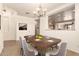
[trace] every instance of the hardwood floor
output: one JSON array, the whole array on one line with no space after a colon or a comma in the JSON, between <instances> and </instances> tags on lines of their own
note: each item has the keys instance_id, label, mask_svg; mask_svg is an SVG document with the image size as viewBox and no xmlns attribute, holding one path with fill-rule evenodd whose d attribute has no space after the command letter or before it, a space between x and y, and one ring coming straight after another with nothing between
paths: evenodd
<instances>
[{"instance_id":1,"label":"hardwood floor","mask_svg":"<svg viewBox=\"0 0 79 59\"><path fill-rule=\"evenodd\" d=\"M4 44L4 48L1 54L0 55L3 56L20 56L20 47L18 42L14 40L10 40L12 41L5 41ZM79 56L79 53L73 52L75 51L67 50L67 52L66 56Z\"/></svg>"},{"instance_id":2,"label":"hardwood floor","mask_svg":"<svg viewBox=\"0 0 79 59\"><path fill-rule=\"evenodd\" d=\"M3 50L1 54L1 56L19 56L20 54L20 47L17 41L13 40L11 41L4 41L4 46Z\"/></svg>"},{"instance_id":3,"label":"hardwood floor","mask_svg":"<svg viewBox=\"0 0 79 59\"><path fill-rule=\"evenodd\" d=\"M67 52L66 56L79 56L79 53L73 52L75 51L67 50Z\"/></svg>"}]
</instances>

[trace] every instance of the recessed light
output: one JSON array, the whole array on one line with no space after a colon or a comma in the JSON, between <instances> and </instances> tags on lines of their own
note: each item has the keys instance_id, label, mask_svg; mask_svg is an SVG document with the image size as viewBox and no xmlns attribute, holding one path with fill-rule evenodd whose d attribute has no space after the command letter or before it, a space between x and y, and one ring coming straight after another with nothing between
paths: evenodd
<instances>
[{"instance_id":1,"label":"recessed light","mask_svg":"<svg viewBox=\"0 0 79 59\"><path fill-rule=\"evenodd\" d=\"M3 11L6 12L5 8Z\"/></svg>"},{"instance_id":2,"label":"recessed light","mask_svg":"<svg viewBox=\"0 0 79 59\"><path fill-rule=\"evenodd\" d=\"M25 12L25 14L31 14L29 12Z\"/></svg>"}]
</instances>

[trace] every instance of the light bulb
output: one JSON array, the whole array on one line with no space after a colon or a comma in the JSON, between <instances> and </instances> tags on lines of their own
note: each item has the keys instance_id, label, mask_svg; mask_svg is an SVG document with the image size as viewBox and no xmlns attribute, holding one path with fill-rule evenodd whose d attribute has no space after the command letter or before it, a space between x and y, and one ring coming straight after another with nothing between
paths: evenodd
<instances>
[{"instance_id":1,"label":"light bulb","mask_svg":"<svg viewBox=\"0 0 79 59\"><path fill-rule=\"evenodd\" d=\"M36 14L35 10L33 13Z\"/></svg>"},{"instance_id":2,"label":"light bulb","mask_svg":"<svg viewBox=\"0 0 79 59\"><path fill-rule=\"evenodd\" d=\"M40 11L40 8L35 9L38 11Z\"/></svg>"}]
</instances>

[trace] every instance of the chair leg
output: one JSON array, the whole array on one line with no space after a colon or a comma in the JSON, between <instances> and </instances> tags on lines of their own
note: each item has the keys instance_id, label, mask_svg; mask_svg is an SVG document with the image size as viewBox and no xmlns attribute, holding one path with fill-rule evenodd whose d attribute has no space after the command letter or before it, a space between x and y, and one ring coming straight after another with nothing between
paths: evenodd
<instances>
[{"instance_id":1,"label":"chair leg","mask_svg":"<svg viewBox=\"0 0 79 59\"><path fill-rule=\"evenodd\" d=\"M21 47L20 53L22 57L23 55L23 49Z\"/></svg>"},{"instance_id":2,"label":"chair leg","mask_svg":"<svg viewBox=\"0 0 79 59\"><path fill-rule=\"evenodd\" d=\"M58 46L56 44L56 49L58 49Z\"/></svg>"},{"instance_id":3,"label":"chair leg","mask_svg":"<svg viewBox=\"0 0 79 59\"><path fill-rule=\"evenodd\" d=\"M52 49L53 51L53 46Z\"/></svg>"}]
</instances>

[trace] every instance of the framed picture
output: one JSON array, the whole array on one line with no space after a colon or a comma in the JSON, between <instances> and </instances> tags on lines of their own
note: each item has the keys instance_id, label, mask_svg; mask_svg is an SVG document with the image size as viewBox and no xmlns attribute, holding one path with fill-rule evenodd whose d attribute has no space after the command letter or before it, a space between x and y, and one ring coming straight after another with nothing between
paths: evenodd
<instances>
[{"instance_id":1,"label":"framed picture","mask_svg":"<svg viewBox=\"0 0 79 59\"><path fill-rule=\"evenodd\" d=\"M19 23L19 30L27 30L27 24L25 23Z\"/></svg>"}]
</instances>

